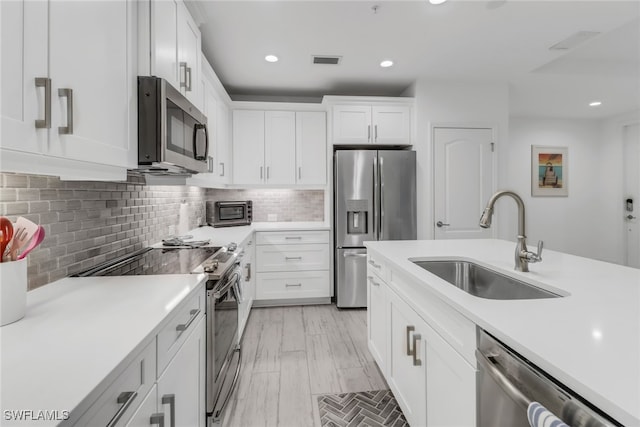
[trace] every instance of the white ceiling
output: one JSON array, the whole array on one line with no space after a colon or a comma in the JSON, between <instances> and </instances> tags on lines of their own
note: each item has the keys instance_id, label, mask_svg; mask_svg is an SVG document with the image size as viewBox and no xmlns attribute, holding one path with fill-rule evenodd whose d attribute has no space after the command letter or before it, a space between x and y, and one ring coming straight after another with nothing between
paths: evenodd
<instances>
[{"instance_id":1,"label":"white ceiling","mask_svg":"<svg viewBox=\"0 0 640 427\"><path fill-rule=\"evenodd\" d=\"M452 0L436 7L425 0L403 1L274 1L223 1L187 0L187 5L201 28L203 51L233 99L267 99L271 97L318 98L325 94L398 96L417 79L510 82L510 114L521 116L600 118L640 109L640 0L610 1L534 1L512 0L475 1ZM597 31L599 35L567 51L553 51L548 48L579 31ZM342 57L341 65L313 65L311 55L337 55ZM392 59L396 65L386 70L378 66L382 59ZM275 54L281 59L276 63L266 63L265 54ZM586 104L596 98L604 103L600 108L590 108Z\"/></svg>"}]
</instances>

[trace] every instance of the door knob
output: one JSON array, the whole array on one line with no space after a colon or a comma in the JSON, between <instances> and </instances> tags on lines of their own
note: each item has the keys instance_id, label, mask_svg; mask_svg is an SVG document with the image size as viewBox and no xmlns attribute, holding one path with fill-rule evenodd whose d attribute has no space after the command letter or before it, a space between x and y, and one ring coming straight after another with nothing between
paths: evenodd
<instances>
[{"instance_id":1,"label":"door knob","mask_svg":"<svg viewBox=\"0 0 640 427\"><path fill-rule=\"evenodd\" d=\"M438 221L436 224L436 226L440 228L443 227L450 226L450 224L446 223L441 222L443 221Z\"/></svg>"}]
</instances>

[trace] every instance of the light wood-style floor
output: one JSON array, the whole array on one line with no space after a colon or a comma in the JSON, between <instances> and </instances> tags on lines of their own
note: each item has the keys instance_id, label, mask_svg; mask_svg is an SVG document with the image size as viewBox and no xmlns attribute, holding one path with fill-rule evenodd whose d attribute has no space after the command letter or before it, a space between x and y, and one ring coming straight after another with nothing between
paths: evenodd
<instances>
[{"instance_id":1,"label":"light wood-style floor","mask_svg":"<svg viewBox=\"0 0 640 427\"><path fill-rule=\"evenodd\" d=\"M343 310L334 305L266 308L253 308L244 334L242 345L242 367L239 381L224 414L223 427L257 427L261 426L308 427L320 427L317 405L317 395L384 389L388 388L367 348L366 309Z\"/></svg>"}]
</instances>

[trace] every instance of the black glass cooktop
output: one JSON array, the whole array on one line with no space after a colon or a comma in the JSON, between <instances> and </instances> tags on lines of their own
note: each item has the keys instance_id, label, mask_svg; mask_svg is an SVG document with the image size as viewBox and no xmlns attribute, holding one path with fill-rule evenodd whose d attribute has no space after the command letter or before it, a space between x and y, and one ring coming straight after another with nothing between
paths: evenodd
<instances>
[{"instance_id":1,"label":"black glass cooktop","mask_svg":"<svg viewBox=\"0 0 640 427\"><path fill-rule=\"evenodd\" d=\"M142 275L181 274L186 274L191 273L194 269L220 249L219 247L207 247L205 248L146 248L129 255L104 263L90 269L71 276L74 277L107 276Z\"/></svg>"}]
</instances>

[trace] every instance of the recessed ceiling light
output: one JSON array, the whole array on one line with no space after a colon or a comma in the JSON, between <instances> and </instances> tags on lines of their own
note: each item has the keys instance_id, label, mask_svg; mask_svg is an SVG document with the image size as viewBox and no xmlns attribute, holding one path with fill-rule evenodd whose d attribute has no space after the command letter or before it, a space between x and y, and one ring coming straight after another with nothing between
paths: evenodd
<instances>
[{"instance_id":1,"label":"recessed ceiling light","mask_svg":"<svg viewBox=\"0 0 640 427\"><path fill-rule=\"evenodd\" d=\"M594 101L589 103L589 106L594 107L596 107L602 105L602 102L600 101Z\"/></svg>"},{"instance_id":2,"label":"recessed ceiling light","mask_svg":"<svg viewBox=\"0 0 640 427\"><path fill-rule=\"evenodd\" d=\"M381 67L386 68L393 66L393 61L389 60L385 60L380 63L380 65Z\"/></svg>"},{"instance_id":3,"label":"recessed ceiling light","mask_svg":"<svg viewBox=\"0 0 640 427\"><path fill-rule=\"evenodd\" d=\"M446 2L448 0L429 0L429 2L433 5L438 5Z\"/></svg>"},{"instance_id":4,"label":"recessed ceiling light","mask_svg":"<svg viewBox=\"0 0 640 427\"><path fill-rule=\"evenodd\" d=\"M276 62L278 61L278 57L274 55L268 55L264 57L267 62L272 62L270 63Z\"/></svg>"}]
</instances>

